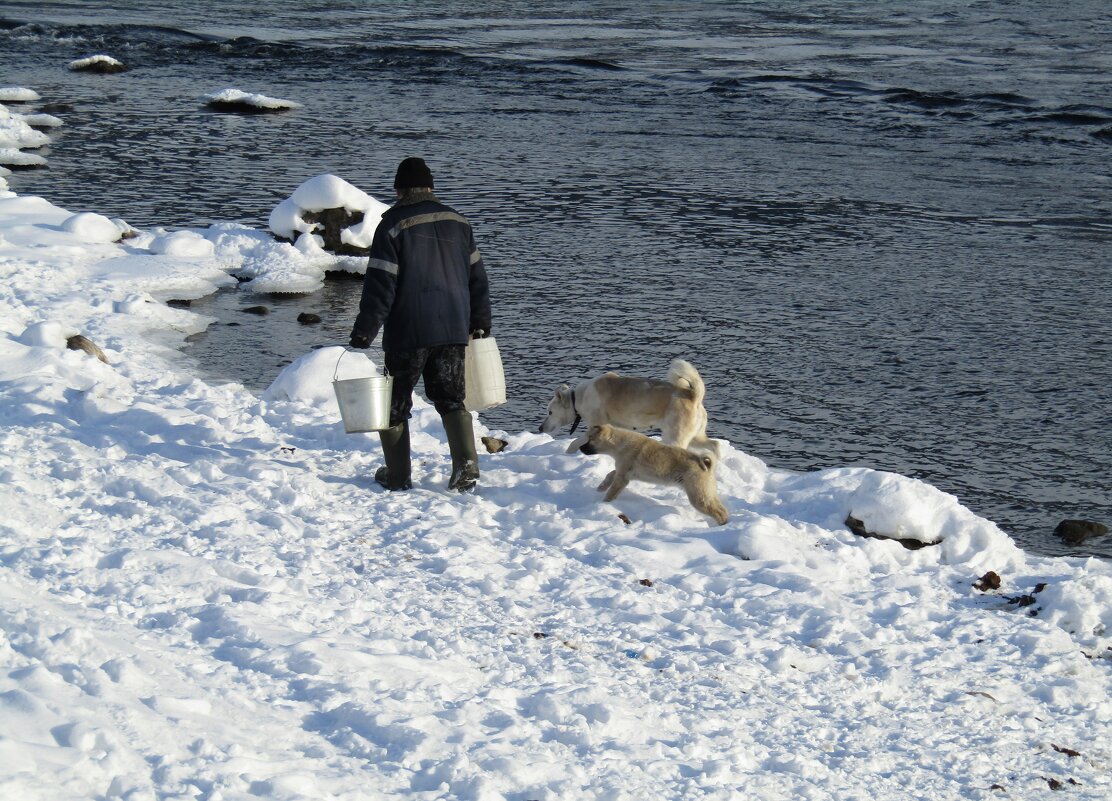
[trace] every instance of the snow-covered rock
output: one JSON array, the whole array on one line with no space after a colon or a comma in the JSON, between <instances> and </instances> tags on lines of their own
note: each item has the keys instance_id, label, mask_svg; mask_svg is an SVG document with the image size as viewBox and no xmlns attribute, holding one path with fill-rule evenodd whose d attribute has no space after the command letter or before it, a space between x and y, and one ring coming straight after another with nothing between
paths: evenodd
<instances>
[{"instance_id":1,"label":"snow-covered rock","mask_svg":"<svg viewBox=\"0 0 1112 801\"><path fill-rule=\"evenodd\" d=\"M217 110L256 112L278 112L301 108L301 104L293 101L271 97L261 94L245 92L234 88L228 88L202 96L202 101L208 106Z\"/></svg>"},{"instance_id":2,"label":"snow-covered rock","mask_svg":"<svg viewBox=\"0 0 1112 801\"><path fill-rule=\"evenodd\" d=\"M89 242L117 242L124 232L108 217L93 212L82 212L71 216L62 223L62 229L73 234L84 241Z\"/></svg>"},{"instance_id":3,"label":"snow-covered rock","mask_svg":"<svg viewBox=\"0 0 1112 801\"><path fill-rule=\"evenodd\" d=\"M343 212L349 222L346 226L336 226L332 234L340 240L331 244L334 252L341 243L365 251L372 243L374 231L383 214L389 207L341 178L331 174L322 174L309 179L299 186L290 197L277 205L270 214L269 227L277 235L290 240L297 240L300 234L313 234L326 228L317 218L318 213L334 210ZM322 239L318 244L328 246ZM303 247L312 248L307 242Z\"/></svg>"},{"instance_id":4,"label":"snow-covered rock","mask_svg":"<svg viewBox=\"0 0 1112 801\"><path fill-rule=\"evenodd\" d=\"M67 67L72 71L90 72L100 74L112 74L125 71L126 67L122 62L111 56L104 54L97 54L71 61Z\"/></svg>"},{"instance_id":5,"label":"snow-covered rock","mask_svg":"<svg viewBox=\"0 0 1112 801\"><path fill-rule=\"evenodd\" d=\"M23 87L7 86L9 87L0 87L0 102L34 102L40 100L41 96L35 91L31 89Z\"/></svg>"},{"instance_id":6,"label":"snow-covered rock","mask_svg":"<svg viewBox=\"0 0 1112 801\"><path fill-rule=\"evenodd\" d=\"M0 148L12 148L19 149L40 147L50 143L50 137L31 126L23 115L10 114L5 118L0 117Z\"/></svg>"},{"instance_id":7,"label":"snow-covered rock","mask_svg":"<svg viewBox=\"0 0 1112 801\"><path fill-rule=\"evenodd\" d=\"M29 167L39 167L46 166L47 161L43 156L32 153L27 153L15 148L9 147L0 147L0 165L6 165L10 167L24 168Z\"/></svg>"},{"instance_id":8,"label":"snow-covered rock","mask_svg":"<svg viewBox=\"0 0 1112 801\"><path fill-rule=\"evenodd\" d=\"M193 231L183 230L156 236L148 246L150 251L156 254L192 258L203 258L213 256L215 251L213 244L203 236Z\"/></svg>"}]
</instances>

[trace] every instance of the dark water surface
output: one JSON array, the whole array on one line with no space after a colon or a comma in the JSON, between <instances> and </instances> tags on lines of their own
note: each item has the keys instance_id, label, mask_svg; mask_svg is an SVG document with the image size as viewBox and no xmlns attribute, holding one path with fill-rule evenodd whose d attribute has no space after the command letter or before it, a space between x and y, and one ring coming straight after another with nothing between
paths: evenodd
<instances>
[{"instance_id":1,"label":"dark water surface","mask_svg":"<svg viewBox=\"0 0 1112 801\"><path fill-rule=\"evenodd\" d=\"M501 3L371 4L358 2L177 4L54 2L0 3L0 84L34 87L46 103L67 103L44 169L10 176L14 191L41 194L64 207L121 216L140 228L238 221L264 228L270 210L309 177L328 171L385 200L399 159L423 154L433 168L441 197L470 217L491 275L496 325L513 398L483 421L510 431L536 427L553 387L609 370L660 376L675 355L693 361L707 381L711 432L783 469L865 465L925 478L1040 553L1112 553L1110 538L1067 550L1050 535L1059 519L1086 518L1112 524L1112 96L1112 18L1105 0L1067 2L879 3L529 3ZM237 311L261 298L232 292L194 305L222 320L186 351L203 373L265 388L283 365L315 345L347 341L359 284L335 281L315 296L261 299L274 312L260 319ZM219 115L202 109L198 96L228 87L299 101L305 108L277 116ZM107 52L133 67L116 77L70 73L69 60ZM300 310L323 315L319 328L296 325Z\"/></svg>"}]
</instances>

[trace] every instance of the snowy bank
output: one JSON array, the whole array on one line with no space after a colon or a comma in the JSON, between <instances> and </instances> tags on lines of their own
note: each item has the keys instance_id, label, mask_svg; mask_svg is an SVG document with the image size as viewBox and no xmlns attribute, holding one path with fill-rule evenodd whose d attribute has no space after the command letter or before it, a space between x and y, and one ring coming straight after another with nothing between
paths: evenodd
<instances>
[{"instance_id":1,"label":"snowy bank","mask_svg":"<svg viewBox=\"0 0 1112 801\"><path fill-rule=\"evenodd\" d=\"M275 289L310 285L306 255L259 232L232 224L187 232L152 231L115 242L104 218L80 217L39 198L0 193L0 719L0 797L27 799L359 799L394 796L434 799L869 799L1059 798L1106 799L1112 792L1112 658L1112 571L1104 561L1032 557L949 495L911 478L857 467L801 473L779 470L725 443L717 479L732 520L719 528L690 508L680 491L635 484L610 505L594 489L609 468L606 459L565 454L566 443L538 433L492 432L509 443L502 453L482 456L482 484L474 496L447 493L448 447L436 413L420 400L413 419L414 491L386 494L370 478L380 457L376 436L343 434L330 385L340 348L307 352L258 399L239 385L211 386L182 370L178 345L209 321L160 301L207 294L247 269ZM877 529L941 544L916 550L852 534L844 523L850 515ZM77 333L104 348L109 364L64 346ZM1003 579L1000 589L983 593L972 585L990 569Z\"/></svg>"}]
</instances>

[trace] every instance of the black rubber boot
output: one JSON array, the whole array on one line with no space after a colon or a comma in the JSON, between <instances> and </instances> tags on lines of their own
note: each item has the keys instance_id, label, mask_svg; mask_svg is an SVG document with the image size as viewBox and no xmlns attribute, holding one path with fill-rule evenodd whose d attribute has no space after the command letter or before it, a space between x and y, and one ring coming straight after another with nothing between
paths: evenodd
<instances>
[{"instance_id":1,"label":"black rubber boot","mask_svg":"<svg viewBox=\"0 0 1112 801\"><path fill-rule=\"evenodd\" d=\"M403 491L411 488L410 443L408 420L398 425L379 432L386 465L377 469L374 477L377 483L390 491Z\"/></svg>"},{"instance_id":2,"label":"black rubber boot","mask_svg":"<svg viewBox=\"0 0 1112 801\"><path fill-rule=\"evenodd\" d=\"M442 415L442 420L447 436L453 466L448 488L461 492L467 492L474 489L479 480L479 468L474 436L472 414L465 410L461 410Z\"/></svg>"}]
</instances>

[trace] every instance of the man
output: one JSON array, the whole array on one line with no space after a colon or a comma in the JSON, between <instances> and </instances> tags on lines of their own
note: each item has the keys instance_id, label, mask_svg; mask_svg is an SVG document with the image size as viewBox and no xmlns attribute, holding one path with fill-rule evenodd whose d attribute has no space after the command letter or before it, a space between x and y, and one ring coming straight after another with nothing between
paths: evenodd
<instances>
[{"instance_id":1,"label":"man","mask_svg":"<svg viewBox=\"0 0 1112 801\"><path fill-rule=\"evenodd\" d=\"M352 347L366 349L382 327L386 371L394 377L389 428L379 431L386 465L376 471L375 480L389 491L411 489L409 421L412 407L412 392L419 378L423 378L426 395L442 418L453 460L449 488L463 493L475 488L479 475L471 413L465 409L464 355L469 336L488 337L492 325L487 276L468 221L433 195L433 176L422 158L405 158L398 167L394 183L397 201L384 215L374 234L360 304L350 341Z\"/></svg>"}]
</instances>

